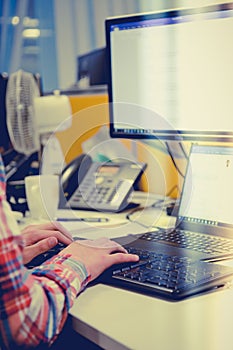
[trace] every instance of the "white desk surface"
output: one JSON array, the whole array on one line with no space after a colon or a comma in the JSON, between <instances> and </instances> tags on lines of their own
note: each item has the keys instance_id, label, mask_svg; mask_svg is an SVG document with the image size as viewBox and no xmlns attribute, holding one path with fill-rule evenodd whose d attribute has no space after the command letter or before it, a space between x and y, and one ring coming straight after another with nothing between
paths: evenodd
<instances>
[{"instance_id":1,"label":"white desk surface","mask_svg":"<svg viewBox=\"0 0 233 350\"><path fill-rule=\"evenodd\" d=\"M170 302L101 284L87 288L82 294L78 296L70 312L73 322L73 326L76 331L105 349L114 350L130 349L137 350L233 350L233 288L226 288L194 297L178 302ZM145 227L135 223L126 225L125 214L106 214L110 217L109 223L104 227L99 226L99 230L93 230L93 224L87 224L86 230L82 223L69 223L74 235L81 235L87 238L103 236L115 237L127 234L127 230L133 229L136 233L145 231ZM136 212L133 218L137 221L149 223L152 214L149 209L143 213ZM156 225L161 226L167 222L163 212L154 211L156 219ZM94 213L78 211L78 215L82 217L93 217ZM20 226L30 223L29 219ZM120 230L116 227L120 223ZM102 217L107 216L102 212ZM59 212L59 215L67 213Z\"/></svg>"},{"instance_id":2,"label":"white desk surface","mask_svg":"<svg viewBox=\"0 0 233 350\"><path fill-rule=\"evenodd\" d=\"M93 287L87 288L76 300L70 312L73 318L73 326L76 331L96 343L104 349L115 350L131 349L138 350L233 350L233 289L219 290L215 292L173 303L104 285L99 284Z\"/></svg>"}]
</instances>

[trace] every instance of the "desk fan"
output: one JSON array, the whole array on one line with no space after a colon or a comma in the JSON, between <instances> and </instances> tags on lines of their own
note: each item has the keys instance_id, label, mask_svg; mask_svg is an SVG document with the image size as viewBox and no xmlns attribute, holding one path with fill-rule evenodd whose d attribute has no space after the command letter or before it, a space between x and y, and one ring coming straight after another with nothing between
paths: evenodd
<instances>
[{"instance_id":1,"label":"desk fan","mask_svg":"<svg viewBox=\"0 0 233 350\"><path fill-rule=\"evenodd\" d=\"M34 98L40 95L40 91L39 86L35 79L34 75L19 69L18 71L10 75L8 81L6 91L6 121L10 139L13 147L16 152L18 152L15 158L8 164L6 169L7 187L7 198L10 203L13 210L21 211L25 212L27 208L26 199L24 179L25 176L29 175L32 159L39 156L35 154L39 153L40 147L39 136L34 111Z\"/></svg>"},{"instance_id":2,"label":"desk fan","mask_svg":"<svg viewBox=\"0 0 233 350\"><path fill-rule=\"evenodd\" d=\"M27 155L30 155L40 149L39 135L34 114L34 98L40 95L39 87L33 75L33 74L20 70L10 75L7 86L6 98L7 125L10 138L14 149L20 153Z\"/></svg>"}]
</instances>

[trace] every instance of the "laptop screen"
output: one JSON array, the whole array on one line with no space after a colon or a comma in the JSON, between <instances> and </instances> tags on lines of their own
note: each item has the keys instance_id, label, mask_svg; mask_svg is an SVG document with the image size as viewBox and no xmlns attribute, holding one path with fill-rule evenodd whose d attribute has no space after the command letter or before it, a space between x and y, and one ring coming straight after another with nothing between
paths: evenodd
<instances>
[{"instance_id":1,"label":"laptop screen","mask_svg":"<svg viewBox=\"0 0 233 350\"><path fill-rule=\"evenodd\" d=\"M233 197L233 148L225 146L209 146L193 145L191 149L190 155L185 178L178 216L178 220L184 223L212 226L217 228L224 227L233 227L233 215L231 201Z\"/></svg>"}]
</instances>

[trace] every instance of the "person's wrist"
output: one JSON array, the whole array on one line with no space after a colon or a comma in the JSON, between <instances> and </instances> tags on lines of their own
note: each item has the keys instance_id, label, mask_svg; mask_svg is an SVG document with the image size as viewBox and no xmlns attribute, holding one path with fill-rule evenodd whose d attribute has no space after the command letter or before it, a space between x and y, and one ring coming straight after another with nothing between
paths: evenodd
<instances>
[{"instance_id":1,"label":"person's wrist","mask_svg":"<svg viewBox=\"0 0 233 350\"><path fill-rule=\"evenodd\" d=\"M57 255L62 257L62 264L70 267L75 273L79 273L78 274L82 281L81 281L83 288L90 282L91 278L91 274L87 266L81 261L77 258L70 254L62 254L62 252Z\"/></svg>"}]
</instances>

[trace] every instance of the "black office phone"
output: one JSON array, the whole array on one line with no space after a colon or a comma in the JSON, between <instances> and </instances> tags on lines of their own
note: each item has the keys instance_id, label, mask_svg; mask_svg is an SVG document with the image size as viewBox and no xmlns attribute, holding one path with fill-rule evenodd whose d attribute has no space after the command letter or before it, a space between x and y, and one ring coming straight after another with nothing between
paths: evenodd
<instances>
[{"instance_id":1,"label":"black office phone","mask_svg":"<svg viewBox=\"0 0 233 350\"><path fill-rule=\"evenodd\" d=\"M146 163L129 162L131 161L123 162L92 162L84 175L82 175L82 180L71 196L68 200L66 206L68 208L90 210L94 210L114 212L118 212L124 210L130 205L129 200L135 184L140 178L146 167Z\"/></svg>"}]
</instances>

